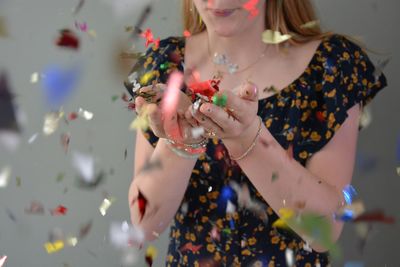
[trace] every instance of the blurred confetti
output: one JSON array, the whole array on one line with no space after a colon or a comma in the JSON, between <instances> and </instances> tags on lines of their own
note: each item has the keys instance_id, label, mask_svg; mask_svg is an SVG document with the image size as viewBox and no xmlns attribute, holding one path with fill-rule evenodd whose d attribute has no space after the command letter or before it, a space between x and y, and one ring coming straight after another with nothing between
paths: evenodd
<instances>
[{"instance_id":1,"label":"blurred confetti","mask_svg":"<svg viewBox=\"0 0 400 267\"><path fill-rule=\"evenodd\" d=\"M301 28L306 29L311 29L319 27L320 23L320 21L318 20L312 20L314 21L310 21L300 26Z\"/></svg>"},{"instance_id":2,"label":"blurred confetti","mask_svg":"<svg viewBox=\"0 0 400 267\"><path fill-rule=\"evenodd\" d=\"M62 29L61 31L60 29L59 35L56 41L55 42L57 46L70 49L75 50L79 49L80 42L78 37L72 30L68 29Z\"/></svg>"},{"instance_id":3,"label":"blurred confetti","mask_svg":"<svg viewBox=\"0 0 400 267\"><path fill-rule=\"evenodd\" d=\"M42 215L44 214L44 205L37 201L32 201L29 207L25 209L25 213L29 214Z\"/></svg>"},{"instance_id":4,"label":"blurred confetti","mask_svg":"<svg viewBox=\"0 0 400 267\"><path fill-rule=\"evenodd\" d=\"M288 34L282 35L281 32L277 31L269 30L267 30L263 32L262 37L263 42L267 44L279 44L288 40L292 37L292 36Z\"/></svg>"},{"instance_id":5,"label":"blurred confetti","mask_svg":"<svg viewBox=\"0 0 400 267\"><path fill-rule=\"evenodd\" d=\"M295 262L294 253L292 249L288 248L286 248L285 253L286 262L286 266L290 267L294 266Z\"/></svg>"},{"instance_id":6,"label":"blurred confetti","mask_svg":"<svg viewBox=\"0 0 400 267\"><path fill-rule=\"evenodd\" d=\"M348 204L348 205L352 203L354 196L358 195L355 189L352 185L347 185L347 187L346 185L342 191L346 204Z\"/></svg>"},{"instance_id":7,"label":"blurred confetti","mask_svg":"<svg viewBox=\"0 0 400 267\"><path fill-rule=\"evenodd\" d=\"M105 216L108 210L114 201L114 199L112 198L104 198L99 208L99 210L102 216Z\"/></svg>"},{"instance_id":8,"label":"blurred confetti","mask_svg":"<svg viewBox=\"0 0 400 267\"><path fill-rule=\"evenodd\" d=\"M149 267L151 267L154 261L154 260L157 256L157 248L151 245L146 249L145 260Z\"/></svg>"},{"instance_id":9,"label":"blurred confetti","mask_svg":"<svg viewBox=\"0 0 400 267\"><path fill-rule=\"evenodd\" d=\"M145 45L146 49L150 44L154 44L154 49L158 49L160 42L160 37L159 37L156 39L154 39L154 36L151 29L150 30L149 28L144 31L140 33L140 36L146 40Z\"/></svg>"},{"instance_id":10,"label":"blurred confetti","mask_svg":"<svg viewBox=\"0 0 400 267\"><path fill-rule=\"evenodd\" d=\"M85 1L86 0L79 0L79 1L76 6L72 9L72 13L73 15L77 15L80 11L84 5Z\"/></svg>"},{"instance_id":11,"label":"blurred confetti","mask_svg":"<svg viewBox=\"0 0 400 267\"><path fill-rule=\"evenodd\" d=\"M252 18L258 15L259 13L259 9L258 11L257 7L256 7L259 1L260 0L249 0L244 4L242 6L245 10L249 12L249 18Z\"/></svg>"},{"instance_id":12,"label":"blurred confetti","mask_svg":"<svg viewBox=\"0 0 400 267\"><path fill-rule=\"evenodd\" d=\"M48 254L51 254L59 251L63 249L64 247L64 242L61 240L59 240L52 243L50 242L46 242L44 245L45 248Z\"/></svg>"},{"instance_id":13,"label":"blurred confetti","mask_svg":"<svg viewBox=\"0 0 400 267\"><path fill-rule=\"evenodd\" d=\"M3 188L7 187L11 173L11 168L9 167L3 167L0 172L0 188Z\"/></svg>"},{"instance_id":14,"label":"blurred confetti","mask_svg":"<svg viewBox=\"0 0 400 267\"><path fill-rule=\"evenodd\" d=\"M1 256L0 259L0 267L3 267L7 259L7 256Z\"/></svg>"},{"instance_id":15,"label":"blurred confetti","mask_svg":"<svg viewBox=\"0 0 400 267\"><path fill-rule=\"evenodd\" d=\"M111 223L110 228L109 235L110 241L113 246L117 248L125 248L133 244L138 245L142 244L145 240L145 236L144 231L139 227L134 225L130 225L125 221L121 223L117 222Z\"/></svg>"},{"instance_id":16,"label":"blurred confetti","mask_svg":"<svg viewBox=\"0 0 400 267\"><path fill-rule=\"evenodd\" d=\"M93 222L92 221L91 219L90 221L80 227L78 238L79 236L79 239L82 239L86 237L89 233L92 227Z\"/></svg>"},{"instance_id":17,"label":"blurred confetti","mask_svg":"<svg viewBox=\"0 0 400 267\"><path fill-rule=\"evenodd\" d=\"M75 88L76 88L81 77L81 68L77 65L65 68L57 65L52 65L47 67L43 73L42 84L46 98L47 103L53 108L57 109L64 104L67 99L72 93Z\"/></svg>"},{"instance_id":18,"label":"blurred confetti","mask_svg":"<svg viewBox=\"0 0 400 267\"><path fill-rule=\"evenodd\" d=\"M64 112L60 111L61 112L52 112L45 115L43 129L43 133L46 135L50 135L54 133L58 128L59 124L59 120L64 116Z\"/></svg>"},{"instance_id":19,"label":"blurred confetti","mask_svg":"<svg viewBox=\"0 0 400 267\"><path fill-rule=\"evenodd\" d=\"M59 206L50 211L51 215L53 216L57 216L66 215L66 214L68 210L65 206L59 205Z\"/></svg>"},{"instance_id":20,"label":"blurred confetti","mask_svg":"<svg viewBox=\"0 0 400 267\"><path fill-rule=\"evenodd\" d=\"M0 131L5 130L19 132L19 129L16 117L16 113L14 108L13 101L14 96L9 86L8 82L8 78L5 72L1 72L0 75Z\"/></svg>"},{"instance_id":21,"label":"blurred confetti","mask_svg":"<svg viewBox=\"0 0 400 267\"><path fill-rule=\"evenodd\" d=\"M7 37L8 35L8 33L6 25L5 18L1 16L0 17L0 37Z\"/></svg>"}]
</instances>

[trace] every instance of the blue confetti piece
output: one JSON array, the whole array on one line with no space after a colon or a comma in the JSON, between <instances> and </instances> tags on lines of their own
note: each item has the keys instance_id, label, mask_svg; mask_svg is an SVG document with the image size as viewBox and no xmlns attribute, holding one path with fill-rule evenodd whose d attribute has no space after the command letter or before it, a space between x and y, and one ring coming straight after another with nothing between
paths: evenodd
<instances>
[{"instance_id":1,"label":"blue confetti piece","mask_svg":"<svg viewBox=\"0 0 400 267\"><path fill-rule=\"evenodd\" d=\"M236 227L235 226L233 218L231 218L230 223L230 227L232 230Z\"/></svg>"},{"instance_id":2,"label":"blue confetti piece","mask_svg":"<svg viewBox=\"0 0 400 267\"><path fill-rule=\"evenodd\" d=\"M357 193L355 189L352 185L348 185L342 190L343 194L343 195L348 206L349 205L352 203L352 202L355 195L357 195Z\"/></svg>"},{"instance_id":3,"label":"blue confetti piece","mask_svg":"<svg viewBox=\"0 0 400 267\"><path fill-rule=\"evenodd\" d=\"M397 161L400 162L400 135L399 135L397 143L397 147L396 151Z\"/></svg>"},{"instance_id":4,"label":"blue confetti piece","mask_svg":"<svg viewBox=\"0 0 400 267\"><path fill-rule=\"evenodd\" d=\"M53 65L47 68L43 73L42 83L46 97L47 103L51 106L49 107L57 109L63 105L76 87L79 81L81 76L80 67L71 67L66 69L59 67L61 66Z\"/></svg>"},{"instance_id":5,"label":"blue confetti piece","mask_svg":"<svg viewBox=\"0 0 400 267\"><path fill-rule=\"evenodd\" d=\"M349 261L351 262L346 262L344 265L344 267L364 267L364 264L362 262L356 261Z\"/></svg>"}]
</instances>

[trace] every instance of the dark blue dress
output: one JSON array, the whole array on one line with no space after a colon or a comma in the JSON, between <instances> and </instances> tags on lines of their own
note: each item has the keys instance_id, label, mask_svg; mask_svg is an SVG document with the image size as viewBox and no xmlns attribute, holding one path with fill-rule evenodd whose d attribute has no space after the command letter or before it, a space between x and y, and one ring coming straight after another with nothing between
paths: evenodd
<instances>
[{"instance_id":1,"label":"dark blue dress","mask_svg":"<svg viewBox=\"0 0 400 267\"><path fill-rule=\"evenodd\" d=\"M272 223L280 217L268 205L236 163L231 161L225 147L219 139L209 140L206 153L199 158L193 170L186 192L172 224L170 232L170 242L166 262L166 266L286 266L285 252L288 247L294 252L295 266L329 266L329 253L318 253L308 247L305 242L293 231L272 227ZM267 128L284 149L293 148L293 157L304 166L309 158L329 142L348 116L347 110L359 102L364 106L386 85L386 77L380 72L375 72L375 68L365 52L357 45L341 35L334 34L323 39L304 73L286 88L265 99L260 99L258 113ZM155 79L162 83L166 83L169 74L175 69L183 70L185 38L179 37L171 37L161 41L158 49L150 48L134 67L132 72L138 72L138 81L142 86L149 85ZM220 197L233 181L238 185L247 185L251 197L263 207L268 219L247 209L238 209L233 213L226 213L226 203L220 202ZM158 138L148 129L144 134L152 145L156 146ZM232 192L231 201L238 208L236 191Z\"/></svg>"}]
</instances>

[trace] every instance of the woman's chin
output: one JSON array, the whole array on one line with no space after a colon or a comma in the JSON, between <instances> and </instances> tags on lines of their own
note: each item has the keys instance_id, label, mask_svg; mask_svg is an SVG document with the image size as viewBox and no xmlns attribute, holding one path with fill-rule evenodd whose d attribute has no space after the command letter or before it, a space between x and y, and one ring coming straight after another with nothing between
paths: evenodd
<instances>
[{"instance_id":1,"label":"woman's chin","mask_svg":"<svg viewBox=\"0 0 400 267\"><path fill-rule=\"evenodd\" d=\"M214 31L218 36L225 37L232 37L237 35L239 31L237 30L239 29L233 29L229 27L217 27L213 29L215 30Z\"/></svg>"}]
</instances>

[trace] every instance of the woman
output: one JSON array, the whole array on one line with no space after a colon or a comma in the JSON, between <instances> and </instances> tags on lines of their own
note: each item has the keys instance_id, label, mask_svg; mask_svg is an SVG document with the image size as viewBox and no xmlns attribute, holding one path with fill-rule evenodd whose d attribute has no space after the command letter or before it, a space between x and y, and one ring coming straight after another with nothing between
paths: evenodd
<instances>
[{"instance_id":1,"label":"woman","mask_svg":"<svg viewBox=\"0 0 400 267\"><path fill-rule=\"evenodd\" d=\"M191 38L171 37L161 41L158 47L153 46L131 71L140 82L140 92L153 91L164 86L173 70L185 71L185 84L212 79L219 89L215 99L223 99L223 103L204 101L193 104L185 94L181 92L178 109L166 117L161 106L137 96L135 104L139 112L146 110L149 115L150 129L137 133L134 178L129 191L129 197L132 223L143 228L147 240L153 240L172 222L166 266L328 266L330 261L328 252L329 244L306 232L289 218L301 214L317 214L326 219L331 227L328 236L333 243L339 238L343 225L333 214L346 203L341 191L351 183L361 111L386 84L385 75L377 72L366 54L358 45L341 35L321 32L318 25L308 26L316 20L310 0L286 0L250 1L232 0L183 0L185 29L191 31ZM261 37L266 29L278 31L280 35L263 41ZM290 228L279 227L276 223L280 217ZM205 129L204 135L194 134L193 129ZM154 80L161 85L154 86Z\"/></svg>"}]
</instances>

